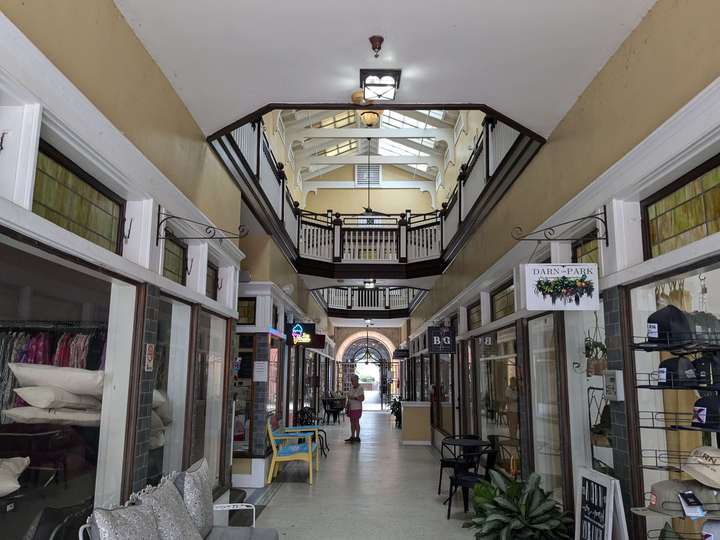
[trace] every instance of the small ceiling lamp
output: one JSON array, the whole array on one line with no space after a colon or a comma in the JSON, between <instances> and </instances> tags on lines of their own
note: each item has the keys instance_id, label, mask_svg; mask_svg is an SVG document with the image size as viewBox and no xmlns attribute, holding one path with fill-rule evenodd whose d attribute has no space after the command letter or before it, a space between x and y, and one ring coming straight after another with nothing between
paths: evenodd
<instances>
[{"instance_id":1,"label":"small ceiling lamp","mask_svg":"<svg viewBox=\"0 0 720 540\"><path fill-rule=\"evenodd\" d=\"M367 289L374 289L376 285L376 282L374 278L373 279L365 280L364 283L364 288Z\"/></svg>"},{"instance_id":2,"label":"small ceiling lamp","mask_svg":"<svg viewBox=\"0 0 720 540\"><path fill-rule=\"evenodd\" d=\"M376 110L364 110L360 112L360 118L362 122L366 127L371 128L375 126L380 122L381 112Z\"/></svg>"},{"instance_id":3,"label":"small ceiling lamp","mask_svg":"<svg viewBox=\"0 0 720 540\"><path fill-rule=\"evenodd\" d=\"M351 94L351 101L353 104L363 106L368 104L364 97L364 89L360 88L356 90Z\"/></svg>"},{"instance_id":4,"label":"small ceiling lamp","mask_svg":"<svg viewBox=\"0 0 720 540\"><path fill-rule=\"evenodd\" d=\"M385 69L360 69L360 85L363 90L364 100L369 101L395 100L400 81L401 70Z\"/></svg>"},{"instance_id":5,"label":"small ceiling lamp","mask_svg":"<svg viewBox=\"0 0 720 540\"><path fill-rule=\"evenodd\" d=\"M382 46L384 40L383 36L377 35L372 35L369 39L371 46L375 58L379 57Z\"/></svg>"}]
</instances>

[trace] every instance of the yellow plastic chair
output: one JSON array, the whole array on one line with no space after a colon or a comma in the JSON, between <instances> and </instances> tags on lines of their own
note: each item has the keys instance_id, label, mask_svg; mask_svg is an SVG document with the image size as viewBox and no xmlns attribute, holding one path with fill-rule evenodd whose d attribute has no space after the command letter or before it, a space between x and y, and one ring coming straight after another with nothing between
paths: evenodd
<instances>
[{"instance_id":1,"label":"yellow plastic chair","mask_svg":"<svg viewBox=\"0 0 720 540\"><path fill-rule=\"evenodd\" d=\"M271 483L278 473L280 463L295 461L303 461L308 463L309 479L309 484L313 485L313 460L318 471L319 464L317 443L312 441L314 434L313 432L295 431L288 433L273 431L270 419L267 420L267 430L272 449L273 455L268 473L267 483ZM293 444L289 441L299 439L300 437L306 441L300 444ZM315 459L312 458L315 453Z\"/></svg>"}]
</instances>

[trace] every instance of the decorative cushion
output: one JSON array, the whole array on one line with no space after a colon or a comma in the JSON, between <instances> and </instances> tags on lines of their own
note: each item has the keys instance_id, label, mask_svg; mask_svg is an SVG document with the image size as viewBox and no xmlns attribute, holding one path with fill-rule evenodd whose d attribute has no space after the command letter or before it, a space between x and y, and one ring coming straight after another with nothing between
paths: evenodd
<instances>
[{"instance_id":1,"label":"decorative cushion","mask_svg":"<svg viewBox=\"0 0 720 540\"><path fill-rule=\"evenodd\" d=\"M157 523L152 508L148 506L136 505L111 510L96 508L92 515L90 528L92 540L160 540Z\"/></svg>"},{"instance_id":2,"label":"decorative cushion","mask_svg":"<svg viewBox=\"0 0 720 540\"><path fill-rule=\"evenodd\" d=\"M28 404L34 407L48 409L65 408L87 410L101 410L101 402L96 398L92 396L74 394L58 387L50 386L32 386L26 387L15 388L14 392Z\"/></svg>"},{"instance_id":3,"label":"decorative cushion","mask_svg":"<svg viewBox=\"0 0 720 540\"><path fill-rule=\"evenodd\" d=\"M199 533L205 538L213 527L213 498L209 479L208 464L206 459L202 458L186 471L176 475L174 482Z\"/></svg>"},{"instance_id":4,"label":"decorative cushion","mask_svg":"<svg viewBox=\"0 0 720 540\"><path fill-rule=\"evenodd\" d=\"M79 426L96 427L100 425L100 411L82 411L75 409L43 409L35 407L15 407L17 408L7 409L3 411L6 417L14 422L30 424L47 423L61 425L70 425Z\"/></svg>"},{"instance_id":5,"label":"decorative cushion","mask_svg":"<svg viewBox=\"0 0 720 540\"><path fill-rule=\"evenodd\" d=\"M8 458L0 459L0 469L5 469L10 471L19 476L29 466L30 462L30 457L14 457L12 458Z\"/></svg>"},{"instance_id":6,"label":"decorative cushion","mask_svg":"<svg viewBox=\"0 0 720 540\"><path fill-rule=\"evenodd\" d=\"M147 493L141 494L138 497L142 505L151 507L156 518L160 540L203 540L199 533L178 491L170 480L163 480L156 488Z\"/></svg>"},{"instance_id":7,"label":"decorative cushion","mask_svg":"<svg viewBox=\"0 0 720 540\"><path fill-rule=\"evenodd\" d=\"M30 386L56 386L74 394L101 397L103 392L104 371L100 370L96 371L77 368L60 367L38 364L8 363L9 366L21 387Z\"/></svg>"},{"instance_id":8,"label":"decorative cushion","mask_svg":"<svg viewBox=\"0 0 720 540\"><path fill-rule=\"evenodd\" d=\"M238 527L214 527L206 540L279 540L279 535L278 531L274 529L262 528Z\"/></svg>"},{"instance_id":9,"label":"decorative cushion","mask_svg":"<svg viewBox=\"0 0 720 540\"><path fill-rule=\"evenodd\" d=\"M19 475L8 469L0 469L0 497L8 495L18 490L20 487L18 480Z\"/></svg>"},{"instance_id":10,"label":"decorative cushion","mask_svg":"<svg viewBox=\"0 0 720 540\"><path fill-rule=\"evenodd\" d=\"M308 453L308 446L306 442L301 444L290 444L282 446L278 448L278 456L287 456L292 455L298 453ZM314 452L316 448L316 443L312 443L312 451Z\"/></svg>"}]
</instances>

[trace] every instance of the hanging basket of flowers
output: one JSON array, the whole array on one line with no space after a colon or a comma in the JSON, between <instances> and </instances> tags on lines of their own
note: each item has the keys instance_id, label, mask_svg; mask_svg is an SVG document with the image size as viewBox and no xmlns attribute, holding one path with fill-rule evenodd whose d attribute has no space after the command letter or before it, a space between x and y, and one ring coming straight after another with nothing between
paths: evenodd
<instances>
[{"instance_id":1,"label":"hanging basket of flowers","mask_svg":"<svg viewBox=\"0 0 720 540\"><path fill-rule=\"evenodd\" d=\"M564 276L550 279L543 278L538 280L535 285L535 292L543 297L543 299L550 298L554 305L559 299L565 304L574 301L575 305L580 305L580 300L584 295L591 299L594 291L594 283L584 274L578 278L572 278Z\"/></svg>"}]
</instances>

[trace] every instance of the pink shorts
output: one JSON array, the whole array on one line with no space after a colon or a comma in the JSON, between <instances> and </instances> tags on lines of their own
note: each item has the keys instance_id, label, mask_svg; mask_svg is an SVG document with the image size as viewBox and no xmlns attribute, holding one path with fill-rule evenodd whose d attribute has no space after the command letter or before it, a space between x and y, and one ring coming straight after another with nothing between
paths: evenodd
<instances>
[{"instance_id":1,"label":"pink shorts","mask_svg":"<svg viewBox=\"0 0 720 540\"><path fill-rule=\"evenodd\" d=\"M356 409L354 410L350 410L348 413L348 417L351 419L359 420L361 418L362 414L362 409Z\"/></svg>"}]
</instances>

